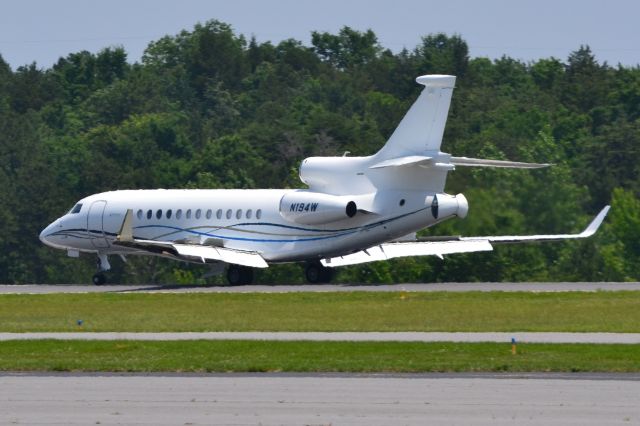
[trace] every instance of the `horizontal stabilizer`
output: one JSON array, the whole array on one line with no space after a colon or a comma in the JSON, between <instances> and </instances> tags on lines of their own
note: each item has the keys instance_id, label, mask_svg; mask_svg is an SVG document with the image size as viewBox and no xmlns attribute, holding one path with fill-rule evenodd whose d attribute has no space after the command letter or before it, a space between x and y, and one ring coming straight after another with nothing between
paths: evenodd
<instances>
[{"instance_id":1,"label":"horizontal stabilizer","mask_svg":"<svg viewBox=\"0 0 640 426\"><path fill-rule=\"evenodd\" d=\"M481 159L462 157L451 157L450 161L452 165L459 166L490 167L507 168L512 168L531 169L542 168L551 166L551 164L545 163L531 163L508 161L503 160Z\"/></svg>"},{"instance_id":2,"label":"horizontal stabilizer","mask_svg":"<svg viewBox=\"0 0 640 426\"><path fill-rule=\"evenodd\" d=\"M369 167L371 169L383 168L388 167L395 167L413 165L420 165L428 163L433 157L416 155L414 156L409 156L401 157L383 161L375 164Z\"/></svg>"}]
</instances>

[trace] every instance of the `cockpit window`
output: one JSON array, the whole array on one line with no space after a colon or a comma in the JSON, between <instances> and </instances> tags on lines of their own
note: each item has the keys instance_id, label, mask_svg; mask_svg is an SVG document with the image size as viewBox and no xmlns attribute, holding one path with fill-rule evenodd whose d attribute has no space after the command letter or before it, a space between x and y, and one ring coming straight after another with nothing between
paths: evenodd
<instances>
[{"instance_id":1,"label":"cockpit window","mask_svg":"<svg viewBox=\"0 0 640 426\"><path fill-rule=\"evenodd\" d=\"M82 207L82 205L81 203L77 203L69 212L69 214L76 214L80 212Z\"/></svg>"}]
</instances>

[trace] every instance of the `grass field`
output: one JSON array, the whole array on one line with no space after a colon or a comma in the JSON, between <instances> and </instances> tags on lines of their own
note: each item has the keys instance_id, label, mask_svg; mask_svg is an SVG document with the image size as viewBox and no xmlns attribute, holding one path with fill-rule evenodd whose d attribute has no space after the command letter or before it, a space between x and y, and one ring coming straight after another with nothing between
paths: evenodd
<instances>
[{"instance_id":1,"label":"grass field","mask_svg":"<svg viewBox=\"0 0 640 426\"><path fill-rule=\"evenodd\" d=\"M501 292L378 293L374 292L326 293L170 294L104 294L0 295L0 332L73 331L369 331L554 331L579 332L640 332L640 292L632 291L587 293L572 292L556 293ZM77 325L77 320L83 320L82 328Z\"/></svg>"},{"instance_id":2,"label":"grass field","mask_svg":"<svg viewBox=\"0 0 640 426\"><path fill-rule=\"evenodd\" d=\"M500 371L519 372L542 371L567 372L640 372L640 345L532 344L520 344L516 355L511 354L509 344L486 343L396 343L300 342L211 341L165 342L116 341L9 341L0 343L0 371L98 371L121 372L361 372L451 372Z\"/></svg>"}]
</instances>

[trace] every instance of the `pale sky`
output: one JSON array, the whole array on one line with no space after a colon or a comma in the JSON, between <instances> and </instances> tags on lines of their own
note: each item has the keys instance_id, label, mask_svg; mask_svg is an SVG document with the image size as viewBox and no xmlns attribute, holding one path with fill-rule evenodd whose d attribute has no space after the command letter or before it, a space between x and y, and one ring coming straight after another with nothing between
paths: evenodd
<instances>
[{"instance_id":1,"label":"pale sky","mask_svg":"<svg viewBox=\"0 0 640 426\"><path fill-rule=\"evenodd\" d=\"M372 29L377 35L381 45L396 52L405 47L412 49L420 43L421 36L437 32L461 35L470 47L470 56L496 58L504 54L525 61L554 56L563 60L582 44L589 44L600 62L633 66L640 64L640 0L577 1L549 0L443 0L439 1L421 0L227 0L223 1L211 0L111 0L101 1L79 0L0 0L0 54L15 70L18 66L36 62L40 68L49 68L59 57L83 50L96 52L105 47L123 45L131 62L139 61L147 43L168 34L173 35L184 29L191 30L195 23L215 19L231 24L237 34L254 35L261 42L271 40L274 44L284 39L294 38L309 46L311 30L335 33L345 25L361 31Z\"/></svg>"}]
</instances>

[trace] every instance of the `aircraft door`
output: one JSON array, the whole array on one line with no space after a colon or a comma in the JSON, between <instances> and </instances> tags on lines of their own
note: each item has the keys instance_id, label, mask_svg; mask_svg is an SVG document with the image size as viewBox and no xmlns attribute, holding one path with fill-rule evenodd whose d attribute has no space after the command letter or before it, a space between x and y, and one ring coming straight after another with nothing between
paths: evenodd
<instances>
[{"instance_id":1,"label":"aircraft door","mask_svg":"<svg viewBox=\"0 0 640 426\"><path fill-rule=\"evenodd\" d=\"M87 231L89 235L93 237L91 241L94 247L98 249L103 248L108 248L109 244L104 233L103 222L103 216L106 205L106 201L100 200L92 203L88 212L87 221Z\"/></svg>"}]
</instances>

